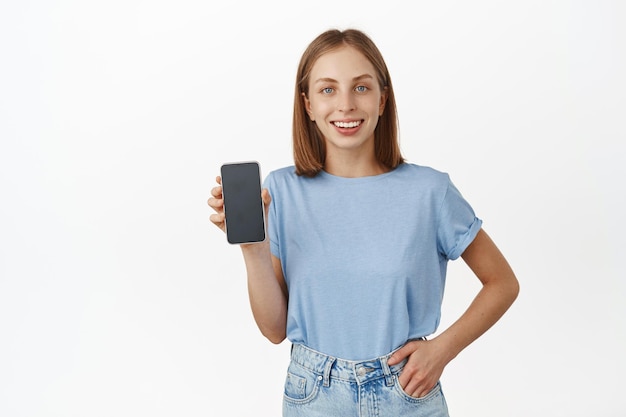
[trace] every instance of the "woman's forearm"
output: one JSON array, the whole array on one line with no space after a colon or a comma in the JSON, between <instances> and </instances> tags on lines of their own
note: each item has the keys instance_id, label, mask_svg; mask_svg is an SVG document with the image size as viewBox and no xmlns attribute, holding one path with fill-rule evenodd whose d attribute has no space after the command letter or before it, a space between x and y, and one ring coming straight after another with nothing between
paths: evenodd
<instances>
[{"instance_id":1,"label":"woman's forearm","mask_svg":"<svg viewBox=\"0 0 626 417\"><path fill-rule=\"evenodd\" d=\"M248 288L250 303L254 318L262 334L272 342L277 344L283 341L286 336L287 302L287 293L282 274L273 262L269 247L269 241L257 244L243 245L241 247L246 267Z\"/></svg>"},{"instance_id":2,"label":"woman's forearm","mask_svg":"<svg viewBox=\"0 0 626 417\"><path fill-rule=\"evenodd\" d=\"M448 362L458 355L461 351L483 334L499 320L516 299L519 289L518 283L514 276L510 276L491 282L485 283L468 308L460 318L434 339L444 351Z\"/></svg>"}]
</instances>

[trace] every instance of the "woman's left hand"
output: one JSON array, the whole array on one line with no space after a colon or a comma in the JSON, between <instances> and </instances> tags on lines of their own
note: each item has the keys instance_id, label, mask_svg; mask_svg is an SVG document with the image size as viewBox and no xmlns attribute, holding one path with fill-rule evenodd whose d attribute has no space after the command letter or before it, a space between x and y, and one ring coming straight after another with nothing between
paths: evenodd
<instances>
[{"instance_id":1,"label":"woman's left hand","mask_svg":"<svg viewBox=\"0 0 626 417\"><path fill-rule=\"evenodd\" d=\"M407 362L399 376L399 382L404 391L409 395L416 398L422 397L428 394L435 386L439 380L445 367L449 361L444 358L442 354L442 350L437 346L435 339L430 341L418 340L409 342L395 352L388 361L388 365L392 366L397 364L408 358Z\"/></svg>"}]
</instances>

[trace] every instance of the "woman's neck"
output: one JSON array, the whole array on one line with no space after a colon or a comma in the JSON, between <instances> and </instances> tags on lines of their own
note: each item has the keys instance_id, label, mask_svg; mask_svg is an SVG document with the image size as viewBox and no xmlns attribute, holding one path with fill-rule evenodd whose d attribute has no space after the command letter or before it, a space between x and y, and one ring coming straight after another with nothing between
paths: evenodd
<instances>
[{"instance_id":1,"label":"woman's neck","mask_svg":"<svg viewBox=\"0 0 626 417\"><path fill-rule=\"evenodd\" d=\"M325 160L324 169L327 173L340 177L353 178L378 175L389 171L387 168L380 164L373 154L365 156L360 156L352 154L341 154L333 153L327 155Z\"/></svg>"}]
</instances>

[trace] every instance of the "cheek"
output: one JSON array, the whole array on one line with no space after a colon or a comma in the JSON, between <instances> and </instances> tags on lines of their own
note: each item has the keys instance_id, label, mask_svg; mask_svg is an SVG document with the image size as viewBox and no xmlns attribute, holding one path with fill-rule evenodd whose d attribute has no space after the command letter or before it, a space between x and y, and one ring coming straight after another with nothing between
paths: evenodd
<instances>
[{"instance_id":1,"label":"cheek","mask_svg":"<svg viewBox=\"0 0 626 417\"><path fill-rule=\"evenodd\" d=\"M309 114L317 119L322 119L324 118L333 111L332 103L328 101L321 101L310 101Z\"/></svg>"},{"instance_id":2,"label":"cheek","mask_svg":"<svg viewBox=\"0 0 626 417\"><path fill-rule=\"evenodd\" d=\"M367 100L369 101L362 103L361 108L369 114L378 117L383 107L382 106L380 102L380 101L371 100Z\"/></svg>"}]
</instances>

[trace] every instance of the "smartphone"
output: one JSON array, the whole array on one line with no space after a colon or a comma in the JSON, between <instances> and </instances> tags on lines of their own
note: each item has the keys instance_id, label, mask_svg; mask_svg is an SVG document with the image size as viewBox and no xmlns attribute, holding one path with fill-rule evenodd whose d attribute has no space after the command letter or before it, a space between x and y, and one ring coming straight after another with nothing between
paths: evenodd
<instances>
[{"instance_id":1,"label":"smartphone","mask_svg":"<svg viewBox=\"0 0 626 417\"><path fill-rule=\"evenodd\" d=\"M241 162L226 163L221 166L222 194L224 202L225 228L228 242L232 244L255 243L264 241L266 236L265 223L265 213L261 196L261 175L259 163L255 161Z\"/></svg>"}]
</instances>

